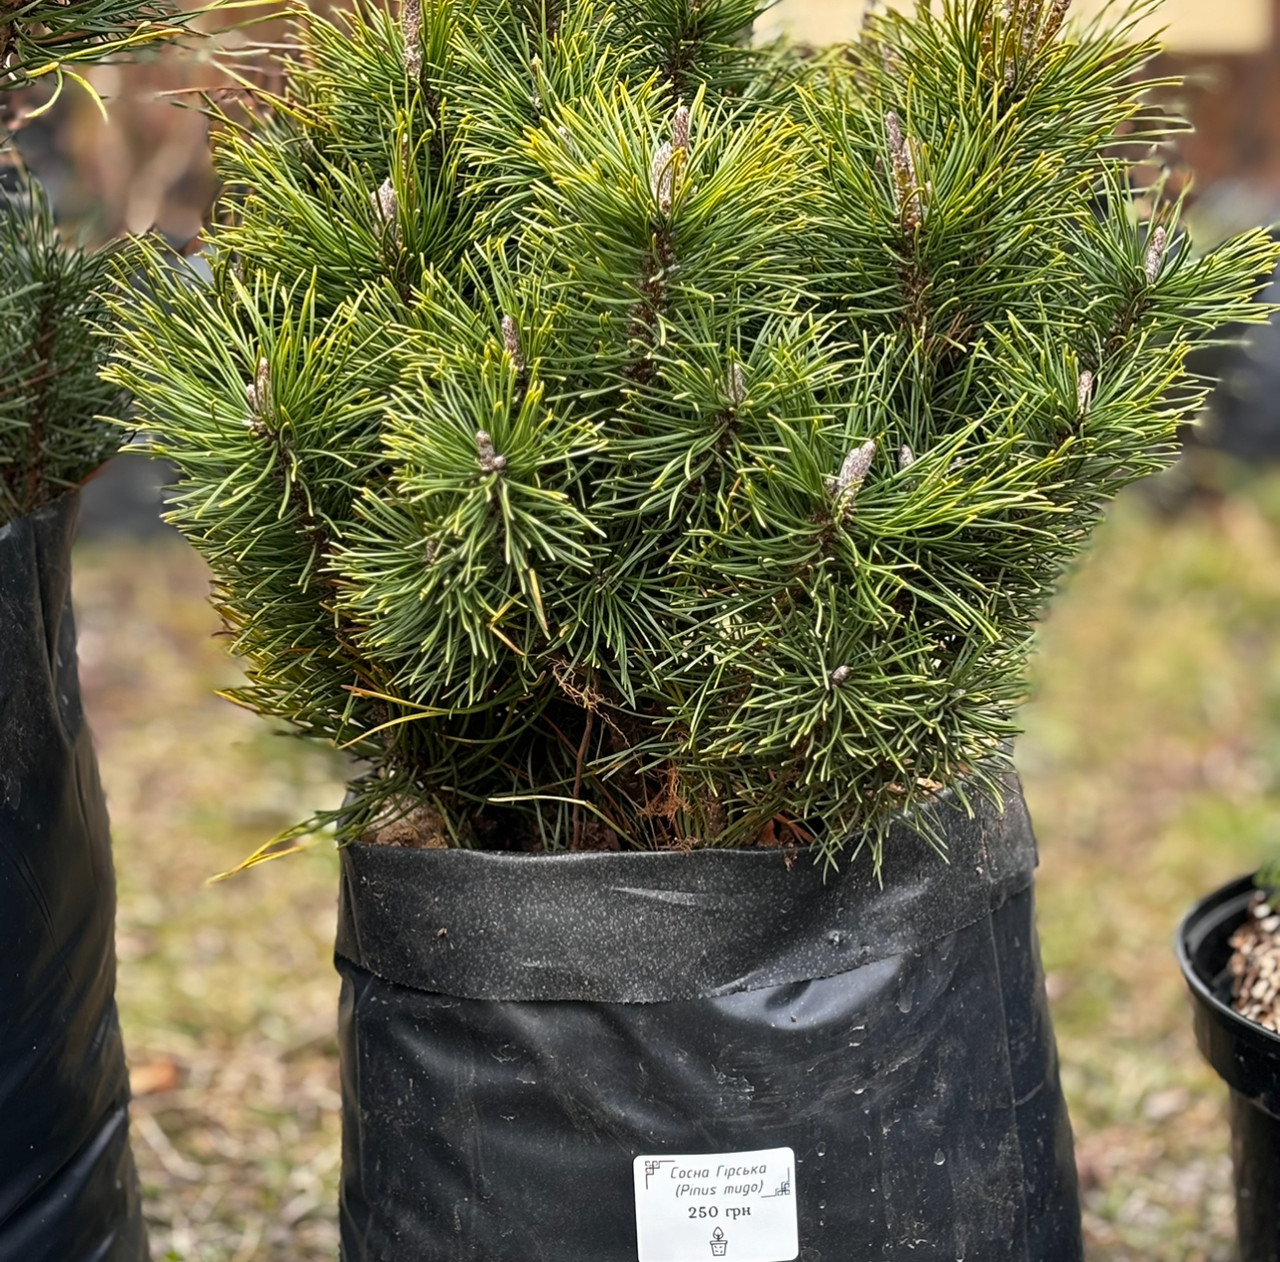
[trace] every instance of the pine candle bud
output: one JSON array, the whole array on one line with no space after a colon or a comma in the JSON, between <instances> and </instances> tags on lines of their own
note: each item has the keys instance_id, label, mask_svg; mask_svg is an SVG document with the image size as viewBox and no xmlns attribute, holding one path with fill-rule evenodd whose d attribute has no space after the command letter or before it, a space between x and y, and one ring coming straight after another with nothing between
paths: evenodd
<instances>
[{"instance_id":1,"label":"pine candle bud","mask_svg":"<svg viewBox=\"0 0 1280 1262\"><path fill-rule=\"evenodd\" d=\"M478 461L481 471L485 474L500 473L505 470L507 463L506 457L496 453L492 439L489 433L483 430L478 430L475 435L477 449Z\"/></svg>"},{"instance_id":2,"label":"pine candle bud","mask_svg":"<svg viewBox=\"0 0 1280 1262\"><path fill-rule=\"evenodd\" d=\"M268 362L265 358L261 358L257 367L255 381L246 385L245 390L251 416L246 420L246 427L257 437L263 437L267 432L267 420L270 414L271 401L270 370Z\"/></svg>"},{"instance_id":3,"label":"pine candle bud","mask_svg":"<svg viewBox=\"0 0 1280 1262\"><path fill-rule=\"evenodd\" d=\"M730 367L725 385L725 392L729 402L735 408L741 407L747 397L747 386L745 374L741 364L735 362Z\"/></svg>"},{"instance_id":4,"label":"pine candle bud","mask_svg":"<svg viewBox=\"0 0 1280 1262\"><path fill-rule=\"evenodd\" d=\"M1149 284L1154 284L1159 277L1163 268L1167 244L1167 233L1165 227L1161 226L1155 228L1150 237L1144 264L1145 275Z\"/></svg>"},{"instance_id":5,"label":"pine candle bud","mask_svg":"<svg viewBox=\"0 0 1280 1262\"><path fill-rule=\"evenodd\" d=\"M869 440L851 451L844 461L838 475L828 481L828 488L836 502L838 513L846 516L852 508L859 489L869 473L877 448L875 440Z\"/></svg>"},{"instance_id":6,"label":"pine candle bud","mask_svg":"<svg viewBox=\"0 0 1280 1262\"><path fill-rule=\"evenodd\" d=\"M376 191L370 194L370 200L375 216L384 226L392 229L395 241L399 243L398 200L392 179L388 177Z\"/></svg>"},{"instance_id":7,"label":"pine candle bud","mask_svg":"<svg viewBox=\"0 0 1280 1262\"><path fill-rule=\"evenodd\" d=\"M904 444L900 449L898 456L898 468L900 471L908 469L915 463L916 459L915 455L912 449L909 445Z\"/></svg>"},{"instance_id":8,"label":"pine candle bud","mask_svg":"<svg viewBox=\"0 0 1280 1262\"><path fill-rule=\"evenodd\" d=\"M904 226L912 232L922 224L924 217L924 208L921 200L915 163L910 146L903 132L901 121L896 112L891 111L885 116L886 134L893 175L894 185Z\"/></svg>"},{"instance_id":9,"label":"pine candle bud","mask_svg":"<svg viewBox=\"0 0 1280 1262\"><path fill-rule=\"evenodd\" d=\"M841 665L831 672L829 677L832 687L839 687L845 683L849 678L852 672L850 667L846 665Z\"/></svg>"},{"instance_id":10,"label":"pine candle bud","mask_svg":"<svg viewBox=\"0 0 1280 1262\"><path fill-rule=\"evenodd\" d=\"M501 329L504 349L510 358L513 366L517 372L522 372L525 366L518 329L514 318L508 314L504 314L501 321Z\"/></svg>"},{"instance_id":11,"label":"pine candle bud","mask_svg":"<svg viewBox=\"0 0 1280 1262\"><path fill-rule=\"evenodd\" d=\"M664 142L655 153L651 166L650 179L652 194L662 214L669 214L673 205L674 189L673 147L669 142Z\"/></svg>"},{"instance_id":12,"label":"pine candle bud","mask_svg":"<svg viewBox=\"0 0 1280 1262\"><path fill-rule=\"evenodd\" d=\"M1088 415L1092 401L1094 385L1094 376L1090 371L1085 371L1080 374L1078 381L1078 411L1081 416Z\"/></svg>"},{"instance_id":13,"label":"pine candle bud","mask_svg":"<svg viewBox=\"0 0 1280 1262\"><path fill-rule=\"evenodd\" d=\"M412 79L420 79L423 66L423 59L421 39L422 21L421 0L403 0L401 12L401 26L404 43L404 53L403 64L406 74Z\"/></svg>"},{"instance_id":14,"label":"pine candle bud","mask_svg":"<svg viewBox=\"0 0 1280 1262\"><path fill-rule=\"evenodd\" d=\"M689 146L690 122L690 113L688 107L682 104L675 111L672 123L672 133L671 142L674 150L687 150Z\"/></svg>"},{"instance_id":15,"label":"pine candle bud","mask_svg":"<svg viewBox=\"0 0 1280 1262\"><path fill-rule=\"evenodd\" d=\"M674 200L676 179L676 153L686 153L689 142L689 110L682 103L675 112L672 122L672 137L656 150L651 164L650 181L652 194L662 215L670 214Z\"/></svg>"}]
</instances>

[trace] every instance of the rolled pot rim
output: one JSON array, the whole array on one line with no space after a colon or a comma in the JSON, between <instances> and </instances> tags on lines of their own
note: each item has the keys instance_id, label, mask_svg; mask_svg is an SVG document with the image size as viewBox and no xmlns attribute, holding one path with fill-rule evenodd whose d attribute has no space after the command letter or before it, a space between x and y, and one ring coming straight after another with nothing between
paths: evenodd
<instances>
[{"instance_id":1,"label":"rolled pot rim","mask_svg":"<svg viewBox=\"0 0 1280 1262\"><path fill-rule=\"evenodd\" d=\"M1216 889L1194 904L1183 917L1176 932L1175 945L1177 958L1186 982L1198 1000L1202 1001L1219 1019L1239 1030L1243 1036L1258 1039L1274 1047L1274 1054L1280 1055L1280 1036L1239 1013L1215 995L1209 982L1201 975L1192 958L1188 943L1192 930L1220 905L1255 887L1257 870L1233 879Z\"/></svg>"}]
</instances>

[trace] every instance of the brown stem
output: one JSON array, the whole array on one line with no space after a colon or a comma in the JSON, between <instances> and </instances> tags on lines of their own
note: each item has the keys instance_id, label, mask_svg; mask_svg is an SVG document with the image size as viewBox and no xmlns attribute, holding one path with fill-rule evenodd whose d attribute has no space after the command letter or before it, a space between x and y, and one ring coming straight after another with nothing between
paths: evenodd
<instances>
[{"instance_id":1,"label":"brown stem","mask_svg":"<svg viewBox=\"0 0 1280 1262\"><path fill-rule=\"evenodd\" d=\"M580 848L582 824L580 802L585 759L593 725L594 711L589 707L586 712L586 720L582 739L578 747L573 795L574 800L572 838L571 849L576 851Z\"/></svg>"}]
</instances>

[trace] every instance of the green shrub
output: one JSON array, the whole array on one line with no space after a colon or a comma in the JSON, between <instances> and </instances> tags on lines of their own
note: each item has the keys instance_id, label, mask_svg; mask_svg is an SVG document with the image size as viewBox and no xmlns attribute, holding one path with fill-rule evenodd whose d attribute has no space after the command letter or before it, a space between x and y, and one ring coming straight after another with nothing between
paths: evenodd
<instances>
[{"instance_id":1,"label":"green shrub","mask_svg":"<svg viewBox=\"0 0 1280 1262\"><path fill-rule=\"evenodd\" d=\"M166 18L170 5L123 0L32 0L11 5L0 17L0 526L32 511L78 485L120 447L120 431L101 415L121 408L120 391L99 379L110 348L96 336L108 311L104 294L111 268L110 252L68 248L60 239L42 191L21 170L12 142L18 126L54 103L68 78L93 91L73 67L111 57L176 34L176 29ZM30 113L10 109L7 93L43 82L55 83L52 99Z\"/></svg>"},{"instance_id":2,"label":"green shrub","mask_svg":"<svg viewBox=\"0 0 1280 1262\"><path fill-rule=\"evenodd\" d=\"M887 821L947 788L991 789L1007 756L1034 622L1111 495L1170 459L1175 427L1196 413L1205 385L1186 377L1186 351L1228 321L1260 318L1250 299L1276 254L1261 231L1196 257L1160 184L1137 188L1138 162L1170 129L1139 76L1154 46L1130 37L1131 21L1065 27L1066 0L948 0L914 20L873 16L858 44L821 53L745 43L758 7L745 0L407 0L398 18L367 6L332 23L300 10L283 92L251 127L225 120L215 154L226 192L209 244L211 287L155 273L156 297L136 313L111 379L135 392L143 422L182 475L173 518L213 566L216 602L249 673L235 700L362 759L338 834L512 850L811 842L829 859L857 838L879 854Z\"/></svg>"}]
</instances>

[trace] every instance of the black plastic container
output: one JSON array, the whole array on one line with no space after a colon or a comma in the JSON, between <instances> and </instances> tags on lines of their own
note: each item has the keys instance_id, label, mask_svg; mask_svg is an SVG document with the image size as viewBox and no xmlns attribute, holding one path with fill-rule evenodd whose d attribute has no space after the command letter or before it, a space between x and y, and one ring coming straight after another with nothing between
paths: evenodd
<instances>
[{"instance_id":1,"label":"black plastic container","mask_svg":"<svg viewBox=\"0 0 1280 1262\"><path fill-rule=\"evenodd\" d=\"M1227 970L1232 951L1228 939L1244 920L1255 888L1253 876L1242 876L1197 904L1182 922L1177 938L1178 958L1192 996L1196 1039L1202 1054L1230 1088L1232 1148L1241 1262L1280 1262L1280 1038L1236 1013L1230 1006L1230 980Z\"/></svg>"},{"instance_id":2,"label":"black plastic container","mask_svg":"<svg viewBox=\"0 0 1280 1262\"><path fill-rule=\"evenodd\" d=\"M337 962L340 973L344 1135L341 1211L344 1262L687 1262L720 1256L745 1262L847 1262L871 1258L923 1262L1079 1262L1082 1253L1076 1173L1033 924L1034 839L1016 784L1003 814L941 807L950 862L905 828L890 836L882 886L866 861L825 876L809 857L774 850L541 856L358 846L345 848ZM677 1243L661 1242L653 1208L644 1208L646 1242L638 1242L637 1205L652 1206L650 1184L687 1171L691 1193L667 1183L661 1210L679 1216ZM752 1193L719 1175L730 1153L736 1165L763 1170ZM791 1236L769 1234L785 1218Z\"/></svg>"},{"instance_id":3,"label":"black plastic container","mask_svg":"<svg viewBox=\"0 0 1280 1262\"><path fill-rule=\"evenodd\" d=\"M115 1002L114 879L108 821L89 731L81 708L70 594L70 561L78 498L72 495L0 528L0 1262L144 1262L147 1246L136 1174L128 1141L128 1080Z\"/></svg>"}]
</instances>

